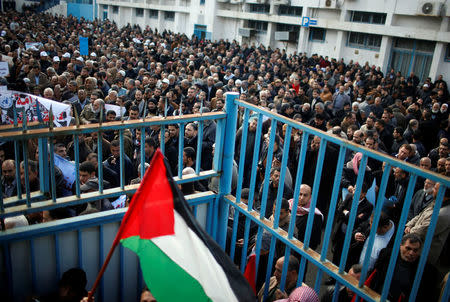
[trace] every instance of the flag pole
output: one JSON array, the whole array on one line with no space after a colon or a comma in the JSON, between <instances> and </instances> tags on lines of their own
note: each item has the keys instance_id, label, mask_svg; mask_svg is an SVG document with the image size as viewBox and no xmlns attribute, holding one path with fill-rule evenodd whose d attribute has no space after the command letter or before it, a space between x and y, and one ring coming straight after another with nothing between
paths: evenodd
<instances>
[{"instance_id":1,"label":"flag pole","mask_svg":"<svg viewBox=\"0 0 450 302\"><path fill-rule=\"evenodd\" d=\"M122 233L123 227L127 222L130 216L129 213L131 213L136 204L135 202L131 202L129 207L124 217L111 247L99 273L98 274L94 283L91 289L88 293L88 302L93 302L93 296L95 293L102 277L109 263L114 251L118 244ZM150 171L153 165L152 164L158 156L163 156L159 148L155 152L155 153L150 163L150 167L147 170L146 175Z\"/></svg>"},{"instance_id":2,"label":"flag pole","mask_svg":"<svg viewBox=\"0 0 450 302\"><path fill-rule=\"evenodd\" d=\"M93 300L93 295L94 295L102 277L107 267L115 249L117 247L119 240L118 241L119 236L116 236L116 237L110 250L104 262L100 271L97 276L95 281L91 289L88 293L88 302L92 302ZM120 236L120 233L116 234Z\"/></svg>"}]
</instances>

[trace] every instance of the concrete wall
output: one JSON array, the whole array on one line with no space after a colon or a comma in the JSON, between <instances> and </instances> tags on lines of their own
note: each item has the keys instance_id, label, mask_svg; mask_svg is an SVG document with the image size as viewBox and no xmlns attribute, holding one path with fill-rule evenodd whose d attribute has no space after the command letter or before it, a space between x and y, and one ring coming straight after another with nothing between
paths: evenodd
<instances>
[{"instance_id":1,"label":"concrete wall","mask_svg":"<svg viewBox=\"0 0 450 302\"><path fill-rule=\"evenodd\" d=\"M338 55L339 52L337 48L337 31L333 30L327 30L325 40L324 42L309 42L310 45L308 53L313 54L311 53L316 53L320 55L327 56L331 58L335 58L339 59L340 57Z\"/></svg>"}]
</instances>

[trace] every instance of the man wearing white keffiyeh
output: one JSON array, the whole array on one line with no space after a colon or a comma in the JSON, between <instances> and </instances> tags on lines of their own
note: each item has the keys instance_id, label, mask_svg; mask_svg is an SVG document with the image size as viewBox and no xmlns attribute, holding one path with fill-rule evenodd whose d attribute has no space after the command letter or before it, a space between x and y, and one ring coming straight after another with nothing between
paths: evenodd
<instances>
[{"instance_id":1,"label":"man wearing white keffiyeh","mask_svg":"<svg viewBox=\"0 0 450 302\"><path fill-rule=\"evenodd\" d=\"M293 199L289 200L290 208L292 213L296 212L296 226L299 234L298 239L303 242L305 234L307 224L308 214L310 210L311 198L311 187L305 184L301 184L298 205L296 211L292 209L293 205ZM319 208L315 208L314 212L314 217L310 240L310 247L315 250L320 243L321 239L321 231L322 225L324 218Z\"/></svg>"}]
</instances>

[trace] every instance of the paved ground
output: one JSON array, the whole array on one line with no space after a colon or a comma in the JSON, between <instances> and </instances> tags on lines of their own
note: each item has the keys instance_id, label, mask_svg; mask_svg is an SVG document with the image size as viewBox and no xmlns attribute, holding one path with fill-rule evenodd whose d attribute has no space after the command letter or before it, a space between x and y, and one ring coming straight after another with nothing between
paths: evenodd
<instances>
[{"instance_id":1,"label":"paved ground","mask_svg":"<svg viewBox=\"0 0 450 302\"><path fill-rule=\"evenodd\" d=\"M315 284L318 272L318 267L316 266L311 263L308 264L308 269L304 282L305 283L309 286L313 288ZM323 273L322 275L322 279L320 291L320 295L324 291L327 286L323 284L329 277L327 274ZM332 255L330 245L329 246L327 254L327 259L330 260L332 259ZM323 230L322 235L322 239L321 243L317 249L316 251L320 252L322 247L324 232Z\"/></svg>"}]
</instances>

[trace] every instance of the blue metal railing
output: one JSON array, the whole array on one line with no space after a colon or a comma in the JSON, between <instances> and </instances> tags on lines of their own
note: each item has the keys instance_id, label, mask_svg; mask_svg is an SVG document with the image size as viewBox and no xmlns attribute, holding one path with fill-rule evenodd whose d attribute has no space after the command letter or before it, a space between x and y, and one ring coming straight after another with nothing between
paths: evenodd
<instances>
[{"instance_id":1,"label":"blue metal railing","mask_svg":"<svg viewBox=\"0 0 450 302\"><path fill-rule=\"evenodd\" d=\"M80 194L80 186L79 177L76 177L75 187L76 195L56 199L55 193L56 189L54 177L53 152L49 152L50 158L50 171L45 171L47 160L45 148L39 154L39 166L44 179L51 179L49 188L40 187L41 193L30 192L30 186L28 181L25 182L25 188L26 196L19 196L0 200L0 205L5 209L0 213L0 217L13 216L22 213L28 213L94 201L102 196L106 198L118 197L123 194L132 193L137 189L136 185L130 187L124 180L125 169L123 160L125 152L123 135L125 129L147 129L151 126L176 124L180 124L178 163L178 176L174 179L182 184L184 176L182 178L184 139L184 125L191 122L200 122L204 120L216 121L218 125L216 132L216 137L220 138L225 129L222 125L225 121L226 113L206 113L199 115L190 115L156 118L141 120L96 124L58 128L52 130L44 129L20 130L4 132L0 132L0 141L13 141L16 148L15 158L20 158L20 143L24 146L22 150L26 154L26 142L35 138L43 141L43 148L48 140L51 151L53 147L52 138L68 135L74 135L75 167L78 174L79 163L79 156L78 135L96 132L102 133L106 131L119 130L120 150L120 188L104 189L99 181L99 192L95 194ZM196 177L186 177L190 181L197 181L207 178L219 176L219 171L216 167L208 171L196 171ZM221 156L222 150L218 149L213 160L219 168L218 161ZM142 163L144 152L143 135L141 136L140 153ZM98 152L98 162L102 163L104 159L102 153ZM98 164L98 176L102 175L102 165ZM18 185L20 183L20 174L16 173ZM101 146L101 135L98 135L98 145ZM29 170L24 169L26 178ZM28 157L23 157L26 161Z\"/></svg>"},{"instance_id":2,"label":"blue metal railing","mask_svg":"<svg viewBox=\"0 0 450 302\"><path fill-rule=\"evenodd\" d=\"M241 271L246 267L246 252L250 244L250 228L256 225L256 271L262 267L259 262L263 231L269 233L271 237L266 271L261 271L267 284L271 275L277 244L285 245L284 256L288 257L294 253L300 256L298 286L303 282L308 263L318 268L312 287L319 293L324 272L336 280L336 290L342 284L367 301L386 301L398 253L393 253L389 263L385 284L381 293L377 293L363 285L367 279L369 259L375 238L375 233L383 207L390 168L399 167L411 175L405 200L393 242L394 251L399 249L408 210L417 177L429 178L441 184L416 274L409 301L413 301L417 293L445 191L450 184L449 179L352 143L237 99L237 94L227 93L226 113L212 113L156 118L135 121L117 122L61 128L16 130L0 133L0 139L14 142L16 159L22 157L23 143L31 139L39 139L39 171L42 178L51 179L50 183L40 182L40 192L30 192L28 182L17 197L0 201L1 209L0 218L84 203L135 192L137 185L132 186L125 184L125 166L122 159L120 165L120 184L117 188L104 189L100 184L98 192L81 194L79 181L75 182L75 195L61 198L55 198L54 167L47 165L47 147L54 137L73 134L76 143L79 134L118 130L120 143L120 158L124 157L125 151L123 134L126 129L141 129L142 134L151 126L157 125L161 127L161 141L164 142L164 134L170 124L179 124L178 165L174 179L180 184L217 177L221 178L218 192L205 192L188 199L194 213L202 220L202 224L224 249L229 241L229 254L236 262L236 242L239 219L244 219L242 254L239 262ZM121 220L124 210L115 210L6 232L0 234L1 250L3 260L1 268L6 272L6 279L0 282L12 296L18 292L17 278L24 278L31 288L39 290L42 275L36 258L37 249L41 249L41 237L50 236L53 248L50 280L58 280L65 268L65 246L71 246L76 255L69 262L88 270L88 279L92 282L104 255L104 251L113 239L104 230L109 230ZM294 236L296 215L292 214L287 231L278 228L284 187L280 186L275 195L273 222L265 218L269 181L261 180L260 212L254 210L259 173L266 180L270 179L277 124L287 124L285 138L290 137L293 131L302 130L302 144L295 160L298 166L295 177L292 209L297 209L300 193L300 185L304 180L309 138L320 137L320 143L312 188L312 199L303 241L299 241ZM362 263L361 278L357 281L345 272L352 232L354 228L358 203L362 188L366 163L370 158L386 163L381 178L377 201L375 205L372 229L368 238L368 249ZM341 256L339 263L332 263L327 259L335 213L340 195L340 183L346 155L349 150L363 153L357 179ZM182 176L185 126L191 122L199 123L197 148L201 149L204 120L213 120L217 122L213 169L200 172L201 151L196 153L195 175ZM339 148L335 173L327 177L334 179L324 231L320 254L311 248L314 211L317 205L327 148L331 144ZM107 284L117 284L114 300L124 301L134 300L142 284L137 262L133 265L126 250L120 249L115 269L105 276ZM239 107L243 109L241 144L239 150L237 184L235 191L231 188L237 124ZM271 132L268 138L266 167L258 173L257 169L260 153L264 118L270 119ZM257 117L254 147L246 155L246 145L249 135L249 119ZM24 245L28 246L27 264L19 264L11 250ZM289 152L282 153L279 184L285 183ZM249 189L248 204L242 203L243 178L246 173L249 177ZM101 135L98 135L98 173L100 180L102 175L102 164ZM280 288L285 289L288 264L285 260L282 270ZM112 299L102 285L97 301ZM144 163L144 136L141 134L139 156ZM85 245L87 241L98 243L96 250L87 252ZM132 292L122 285L132 279L137 281ZM234 212L230 235L228 229L230 207ZM75 166L79 167L79 150L75 142ZM283 150L290 150L291 141L287 138L283 143ZM245 171L245 156L251 161L251 171ZM91 238L85 230L94 230L97 237ZM448 282L443 300L449 297ZM14 272L22 270L29 272L19 276ZM59 236L63 233L68 233L71 239ZM94 254L97 262L88 264ZM167 151L163 142L162 150Z\"/></svg>"},{"instance_id":3,"label":"blue metal railing","mask_svg":"<svg viewBox=\"0 0 450 302\"><path fill-rule=\"evenodd\" d=\"M13 216L91 202L106 198L118 197L124 194L134 193L139 185L129 185L125 180L125 166L123 161L125 152L124 132L128 129L141 129L142 134L138 151L143 164L145 153L145 134L151 126L160 125L161 135L163 139L169 125L179 125L182 130L179 134L180 148L177 161L180 172L174 179L178 184L200 181L220 176L226 117L226 113L204 113L204 114L157 118L50 129L44 128L32 129L4 127L6 131L0 131L0 140L13 142L15 149L15 158L28 160L26 142L37 139L39 143L39 161L40 191L32 192L29 181L25 180L22 192L27 193L6 199L0 198L1 211L0 215L1 219ZM41 294L55 286L61 275L69 267L61 267L62 263L71 263L82 268L87 272L90 282L95 279L95 275L105 255L104 251L110 244L113 238L104 235L104 231L119 223L123 214L123 210L114 210L91 215L77 217L55 222L6 231L0 234L2 260L1 270L5 272L0 278L4 293L9 293L9 297L17 301L33 293ZM98 158L98 176L102 180L103 171L102 132L114 130L119 131L120 151L120 183L119 187L104 189L100 180L98 191L82 194L80 189L79 168L80 164L79 135L97 132ZM206 120L217 122L216 139L216 149L213 161L213 169L202 171L195 166L195 174L182 176L183 160L184 125L193 122L202 123ZM64 135L73 135L75 171L74 195L65 197L56 196L55 166L53 156L53 140ZM113 295L102 286L96 298L99 301L119 299L123 301L137 300L142 286L142 280L136 260L134 270L129 268L131 259L135 259L134 255L130 258L128 251L120 249L120 270L116 272L119 280L114 280L118 292ZM218 210L218 195L210 190L187 197L188 202L199 223L213 235L217 234L214 229L215 220L213 216ZM50 239L54 247L52 254L48 251L43 254L55 255L46 260L49 267L44 276L40 268L41 262L37 259L38 251L44 248L38 238L43 236ZM78 233L76 242L69 242L76 254L70 259L61 251L67 235L61 237L57 234L69 234L76 229ZM11 250L22 244L29 246L26 258L31 259L21 266L15 255ZM124 280L135 279L139 289L131 292L124 285ZM85 237L86 230L92 230L93 226L97 235L95 239ZM97 246L94 256L97 262L92 262L91 251L85 245ZM16 172L19 194L21 188L19 171ZM25 290L17 286L20 284L30 284ZM201 143L203 134L200 130L198 139ZM141 176L146 166L141 164ZM201 154L195 158L201 162ZM26 272L18 276L17 271ZM47 280L44 287L41 280ZM27 178L28 169L24 170ZM106 279L113 278L107 274Z\"/></svg>"},{"instance_id":4,"label":"blue metal railing","mask_svg":"<svg viewBox=\"0 0 450 302\"><path fill-rule=\"evenodd\" d=\"M247 138L249 111L258 116L258 121L262 121L262 116L271 119L271 129L275 129L277 123L287 124L285 138L289 138L292 129L297 129L303 132L303 142L299 155L292 209L296 209L298 200L300 186L303 174L308 137L318 136L321 140L319 149L314 181L312 188L312 198L304 240L300 242L293 237L296 215L292 214L288 232L278 229L278 223L284 186L280 185L277 191L273 223L264 218L265 211L267 204L267 195L268 181L262 181L262 197L259 214L252 208L253 194L247 205L240 203L240 199L242 187L238 186L235 196L229 195L225 197L225 201L235 208L234 219L238 218L237 212L244 215L246 222L246 230L244 234L243 252L247 250L249 238L248 226L251 222L257 224L258 228L270 233L272 237L270 248L265 281L267 285L271 274L276 240L286 245L285 257L289 256L293 250L301 256L299 271L298 286L302 283L307 261L317 267L318 271L314 285L315 290L319 292L323 271L336 280L336 290L341 285L346 286L366 301L386 301L398 253L392 253L382 292L378 294L367 288L364 284L367 278L369 258L371 253L378 223L383 206L390 167L399 167L411 175L409 181L404 204L395 236L393 250L398 252L415 184L417 177L428 178L441 184L433 215L423 247L409 301L414 301L417 293L433 235L444 194L450 183L448 178L429 171L422 170L418 167L354 144L335 136L331 136L311 127L236 99L234 103L227 105L227 112L239 112L238 107L243 107L242 140L240 150L238 184L242 183L244 171L241 166L246 155L244 146ZM372 230L368 238L368 250L364 259L361 277L358 281L348 276L344 270L346 266L350 243L356 217L356 213L363 183L366 163L369 158L384 162L386 166L382 177L375 208ZM340 263L332 263L326 259L333 225L335 210L337 206L344 160L347 150L363 153L357 179L344 242ZM317 253L309 248L314 212L317 201L325 153L327 143L339 146L339 153L329 208L322 245L321 254ZM270 131L268 147L267 162L263 179L268 179L271 168L273 148L275 140L274 131ZM284 183L288 152L283 152L279 184ZM255 191L256 160L251 170L252 180L250 187L250 193ZM281 289L285 288L288 261L285 261L281 278ZM258 231L256 239L256 250L260 251L262 231ZM258 122L256 137L261 137L261 123ZM283 151L289 149L289 139L285 139ZM243 272L246 262L244 255L241 260L241 269ZM231 254L234 255L235 244L231 242ZM226 221L222 215L220 225L226 225ZM258 155L258 149L253 155L254 160ZM233 227L232 241L236 238ZM449 296L445 296L442 301L447 301ZM255 148L260 147L257 141Z\"/></svg>"},{"instance_id":5,"label":"blue metal railing","mask_svg":"<svg viewBox=\"0 0 450 302\"><path fill-rule=\"evenodd\" d=\"M4 293L10 293L14 301L22 301L32 294L40 294L52 291L64 272L72 267L79 267L86 271L88 279L88 287L90 288L103 262L105 254L108 250L121 221L126 209L109 211L75 217L64 220L51 222L40 225L35 225L21 229L5 231L1 236L1 252L4 264L0 266L6 274L0 275L0 290ZM114 257L103 282L99 289L96 300L105 301L138 301L143 285L142 280L138 282L138 260L135 254L123 248L119 248ZM195 194L187 197L187 201L194 209L194 215L198 212L198 207L203 212L214 197L213 192ZM205 219L200 219L201 225L205 226ZM109 284L107 288L103 284Z\"/></svg>"}]
</instances>

